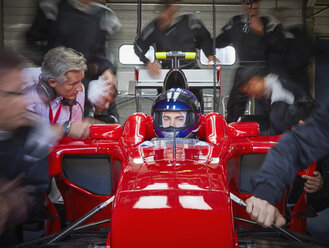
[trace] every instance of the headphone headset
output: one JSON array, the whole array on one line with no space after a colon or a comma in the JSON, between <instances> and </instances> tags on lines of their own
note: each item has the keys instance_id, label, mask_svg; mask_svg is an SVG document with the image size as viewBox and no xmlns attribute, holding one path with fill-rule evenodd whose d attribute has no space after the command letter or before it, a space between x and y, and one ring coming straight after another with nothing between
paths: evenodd
<instances>
[{"instance_id":1,"label":"headphone headset","mask_svg":"<svg viewBox=\"0 0 329 248\"><path fill-rule=\"evenodd\" d=\"M54 99L55 99L57 95L54 89L47 83L39 81L37 85L36 86L36 90L39 96L44 102L48 103ZM76 100L72 100L64 98L63 97L62 104L64 105L73 106L78 103Z\"/></svg>"},{"instance_id":2,"label":"headphone headset","mask_svg":"<svg viewBox=\"0 0 329 248\"><path fill-rule=\"evenodd\" d=\"M51 101L56 98L57 95L55 91L47 82L42 82L40 80L36 86L36 90L38 94L42 101L46 102L44 103L48 103ZM72 111L72 107L77 104L78 104L83 115L84 112L82 107L80 103L74 99L74 100L63 98L62 101L62 105L66 106L65 105L70 107L70 118L71 120Z\"/></svg>"},{"instance_id":3,"label":"headphone headset","mask_svg":"<svg viewBox=\"0 0 329 248\"><path fill-rule=\"evenodd\" d=\"M48 103L54 99L56 98L56 93L54 89L47 83L49 82L42 82L39 80L38 84L36 86L36 90L39 96L44 102Z\"/></svg>"}]
</instances>

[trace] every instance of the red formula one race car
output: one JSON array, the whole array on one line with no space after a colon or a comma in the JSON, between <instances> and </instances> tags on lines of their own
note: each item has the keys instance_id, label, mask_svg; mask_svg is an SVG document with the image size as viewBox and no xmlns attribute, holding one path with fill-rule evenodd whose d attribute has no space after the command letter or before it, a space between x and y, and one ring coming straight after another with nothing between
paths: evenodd
<instances>
[{"instance_id":1,"label":"red formula one race car","mask_svg":"<svg viewBox=\"0 0 329 248\"><path fill-rule=\"evenodd\" d=\"M297 232L305 233L305 219L293 216L290 222L290 230L264 229L256 225L250 220L243 207L232 201L233 198L243 206L243 201L251 195L249 180L252 174L259 168L266 153L278 140L279 136L259 136L258 123L236 123L228 125L223 117L216 113L210 113L203 116L198 134L199 139L186 139L176 138L155 139L151 116L140 113L129 116L123 127L115 124L91 126L90 137L84 140L75 140L65 137L53 151L50 157L50 176L55 177L58 188L64 200L65 214L62 224L54 206L49 200L47 208L49 214L58 217L49 219L46 224L46 236L40 239L21 244L20 247L100 247L123 248L130 247L153 248L234 247L319 247L305 242ZM282 214L285 214L286 193L278 207ZM302 203L296 205L302 208Z\"/></svg>"}]
</instances>

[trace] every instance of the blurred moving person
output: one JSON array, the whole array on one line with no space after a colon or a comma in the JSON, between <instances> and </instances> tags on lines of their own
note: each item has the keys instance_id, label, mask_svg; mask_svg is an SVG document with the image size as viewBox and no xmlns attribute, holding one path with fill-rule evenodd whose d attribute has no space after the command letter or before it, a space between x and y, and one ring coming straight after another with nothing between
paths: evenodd
<instances>
[{"instance_id":1,"label":"blurred moving person","mask_svg":"<svg viewBox=\"0 0 329 248\"><path fill-rule=\"evenodd\" d=\"M32 52L29 57L33 59L39 66L45 53L52 48L60 46L71 48L83 54L87 60L87 65L88 69L84 81L85 90L88 91L88 85L90 80L97 80L100 76L111 85L115 86L115 77L116 69L113 63L108 57L108 43L109 37L119 30L121 25L117 17L113 11L98 1L92 0L41 0L39 3L39 9L33 24L26 34L27 46ZM107 111L109 115L113 115L117 120L119 117L115 102L113 98ZM86 100L85 110L85 116L87 116L93 106Z\"/></svg>"},{"instance_id":2,"label":"blurred moving person","mask_svg":"<svg viewBox=\"0 0 329 248\"><path fill-rule=\"evenodd\" d=\"M301 87L304 91L304 97L311 97L311 85L309 73L309 70L312 65L312 60L315 55L316 48L311 36L307 31L306 26L293 24L288 24L286 18L290 13L288 8L276 8L271 11L271 14L277 18L282 23L285 37L286 48L282 56L275 56L275 54L271 54L271 56L276 57L275 63L280 65L279 71L285 74L283 75L288 78L298 87Z\"/></svg>"},{"instance_id":3,"label":"blurred moving person","mask_svg":"<svg viewBox=\"0 0 329 248\"><path fill-rule=\"evenodd\" d=\"M238 84L238 89L248 97L258 99L263 98L269 102L269 113L268 118L262 118L266 120L264 125L260 125L260 133L263 135L277 135L289 130L291 126L288 122L287 115L289 108L298 98L296 96L296 92L286 87L287 83L283 84L281 78L277 75L272 73L268 74L265 69L249 66L241 69L238 78L239 86Z\"/></svg>"},{"instance_id":4,"label":"blurred moving person","mask_svg":"<svg viewBox=\"0 0 329 248\"><path fill-rule=\"evenodd\" d=\"M49 145L56 140L56 135L36 116L31 113L26 109L30 101L23 90L22 91L24 80L21 73L22 63L20 56L10 51L4 50L0 50L0 159L1 163L0 170L0 246L11 246L20 241L17 226L39 215L43 205L43 197L48 188L49 181L48 174L48 157Z\"/></svg>"},{"instance_id":5,"label":"blurred moving person","mask_svg":"<svg viewBox=\"0 0 329 248\"><path fill-rule=\"evenodd\" d=\"M250 4L247 4L245 0L241 0L245 13L242 15L233 16L226 25L222 29L222 33L217 36L216 43L216 48L222 48L231 44L235 48L239 61L239 66L236 71L232 89L229 96L226 119L228 123L236 121L244 114L248 97L238 89L238 78L241 71L244 67L253 66L257 66L261 68L267 68L268 64L268 56L270 52L276 53L280 55L283 53L285 46L284 37L281 25L274 19L270 17L260 16L259 11L261 0L252 0L252 6L249 23L247 21L250 8ZM268 102L263 98L256 101L255 110L256 114L268 114ZM269 67L268 72L273 72Z\"/></svg>"},{"instance_id":6,"label":"blurred moving person","mask_svg":"<svg viewBox=\"0 0 329 248\"><path fill-rule=\"evenodd\" d=\"M201 48L210 61L213 61L213 55L212 42L209 32L203 24L195 15L189 14L179 15L179 6L175 4L180 2L177 0L163 0L161 3L161 8L159 16L152 20L144 26L140 35L136 37L134 44L134 49L136 54L142 62L146 64L151 74L156 76L160 74L160 69L170 69L172 65L170 60L165 60L160 64L157 60L151 61L145 56L150 46L154 46L157 52L179 51L186 52L195 52ZM198 69L200 68L196 60L180 60L180 67L183 69ZM200 102L202 101L202 92L198 89L191 91L196 95Z\"/></svg>"},{"instance_id":7,"label":"blurred moving person","mask_svg":"<svg viewBox=\"0 0 329 248\"><path fill-rule=\"evenodd\" d=\"M84 56L72 49L63 47L58 47L50 50L46 55L42 64L41 68L25 69L23 73L26 79L34 78L36 81L29 82L31 90L29 93L31 101L28 107L29 110L42 117L44 121L56 131L58 139L67 135L79 138L85 138L89 136L89 126L93 124L93 120L88 118L83 118L84 112L85 91L82 82L87 65Z\"/></svg>"}]
</instances>

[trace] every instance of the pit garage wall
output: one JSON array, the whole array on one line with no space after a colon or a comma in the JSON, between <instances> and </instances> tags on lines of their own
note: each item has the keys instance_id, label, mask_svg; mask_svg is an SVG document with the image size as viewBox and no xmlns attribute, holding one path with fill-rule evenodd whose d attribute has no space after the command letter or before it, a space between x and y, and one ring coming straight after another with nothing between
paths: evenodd
<instances>
[{"instance_id":1,"label":"pit garage wall","mask_svg":"<svg viewBox=\"0 0 329 248\"><path fill-rule=\"evenodd\" d=\"M118 68L118 88L122 91L128 91L129 81L133 80L133 65L123 65L118 62L118 50L121 44L132 44L136 36L137 24L137 3L115 3L111 2L106 4L115 11L122 23L122 29L115 36L111 37L110 44L110 56L117 62ZM2 0L3 4L3 40L4 46L14 48L20 50L24 48L24 33L31 24L35 13L37 0ZM302 11L303 1L299 0L262 0L261 12L266 13L272 9L278 7L284 7L288 8L286 22L292 24L302 24ZM234 0L228 1L216 0L216 34L220 32L222 26L234 15L241 13L242 9L240 5L240 0ZM182 4L182 12L187 12L196 14L203 22L212 35L212 4L200 4L192 3L192 4ZM221 75L222 85L222 96L228 95L231 88L234 72L236 65L230 66L223 66ZM153 4L143 4L142 9L142 26L157 15L157 5ZM324 24L328 26L329 15L328 11L324 11L321 15L321 21L317 22L315 30L321 32L329 32L326 28L323 28ZM132 109L131 112L135 111L134 101L131 101L125 104L127 108ZM233 4L226 4L230 2Z\"/></svg>"},{"instance_id":2,"label":"pit garage wall","mask_svg":"<svg viewBox=\"0 0 329 248\"><path fill-rule=\"evenodd\" d=\"M118 35L112 38L116 57L117 57L118 47L122 44L132 44L136 36L137 16L136 10L137 8L136 4L129 4L125 5L121 4L107 4L114 10L115 10L122 23L122 29ZM213 32L212 15L212 5L207 4L186 4L181 7L182 12L192 13L198 16L203 22L212 35ZM219 34L223 25L234 15L241 13L242 9L240 5L240 0L238 0L236 4L227 5L229 4L222 5L218 4L216 6L216 34ZM290 2L282 1L281 6L292 8L289 14L288 22L293 23L302 23L302 6L301 1L292 1ZM223 81L222 95L228 95L231 87L232 79L236 65L232 66L224 66L222 72L222 83ZM157 16L157 6L149 4L142 4L142 26L152 19ZM266 12L275 7L275 1L268 1L264 0L261 11ZM131 70L132 66L127 66L119 64L119 69L125 71ZM119 88L123 89L128 86L126 82L119 86Z\"/></svg>"},{"instance_id":3,"label":"pit garage wall","mask_svg":"<svg viewBox=\"0 0 329 248\"><path fill-rule=\"evenodd\" d=\"M329 12L328 5L329 7L329 2L324 0L319 0L314 4L314 8L309 11L307 20L309 25L314 27L314 33L318 34L315 40L317 50L317 54L315 60L315 74L314 78L315 82L314 87L314 95L316 99L321 105L325 104L328 100L329 90L328 81L329 83L329 76L328 72L329 64ZM309 1L309 5L313 5L312 1Z\"/></svg>"}]
</instances>

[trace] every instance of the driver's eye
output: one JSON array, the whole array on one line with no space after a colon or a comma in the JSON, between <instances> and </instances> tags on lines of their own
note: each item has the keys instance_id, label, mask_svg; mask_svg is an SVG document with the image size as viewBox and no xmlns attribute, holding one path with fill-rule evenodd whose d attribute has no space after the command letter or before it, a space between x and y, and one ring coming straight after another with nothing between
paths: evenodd
<instances>
[{"instance_id":1,"label":"driver's eye","mask_svg":"<svg viewBox=\"0 0 329 248\"><path fill-rule=\"evenodd\" d=\"M165 122L167 122L171 120L167 117L164 117L163 120Z\"/></svg>"}]
</instances>

